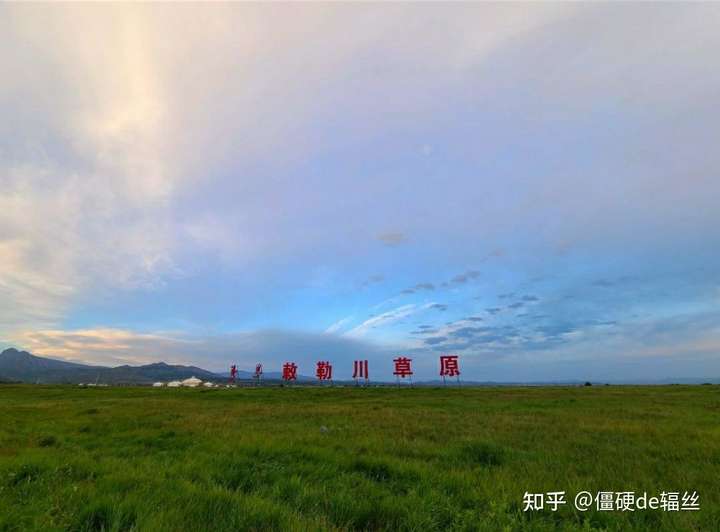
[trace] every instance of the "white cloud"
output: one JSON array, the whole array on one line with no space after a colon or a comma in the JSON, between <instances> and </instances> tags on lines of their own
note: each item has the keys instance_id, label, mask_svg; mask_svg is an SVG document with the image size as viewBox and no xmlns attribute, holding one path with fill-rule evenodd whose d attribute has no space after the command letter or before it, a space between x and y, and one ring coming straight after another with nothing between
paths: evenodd
<instances>
[{"instance_id":1,"label":"white cloud","mask_svg":"<svg viewBox=\"0 0 720 532\"><path fill-rule=\"evenodd\" d=\"M344 334L349 337L361 337L374 329L380 328L390 325L418 312L431 308L432 303L422 305L414 304L407 304L390 310L376 316L371 317Z\"/></svg>"},{"instance_id":2,"label":"white cloud","mask_svg":"<svg viewBox=\"0 0 720 532\"><path fill-rule=\"evenodd\" d=\"M328 327L325 331L326 334L333 334L338 332L347 325L352 322L354 316L349 316L339 320Z\"/></svg>"}]
</instances>

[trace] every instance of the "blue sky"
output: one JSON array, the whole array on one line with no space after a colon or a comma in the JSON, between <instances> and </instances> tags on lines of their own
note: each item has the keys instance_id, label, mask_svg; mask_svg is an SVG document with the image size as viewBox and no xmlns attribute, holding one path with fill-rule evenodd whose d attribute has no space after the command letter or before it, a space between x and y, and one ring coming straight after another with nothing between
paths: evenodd
<instances>
[{"instance_id":1,"label":"blue sky","mask_svg":"<svg viewBox=\"0 0 720 532\"><path fill-rule=\"evenodd\" d=\"M223 370L233 362L246 369L261 361L269 370L293 359L307 375L321 358L335 362L335 375L350 374L354 358L369 358L372 376L390 378L392 356L412 355L418 378L433 378L440 353L458 353L464 378L478 380L651 379L720 376L720 155L715 145L720 129L719 6L707 4L514 4L273 5L3 5L0 9L2 83L0 87L0 345L22 347L42 355L105 364L140 363L163 360Z\"/></svg>"}]
</instances>

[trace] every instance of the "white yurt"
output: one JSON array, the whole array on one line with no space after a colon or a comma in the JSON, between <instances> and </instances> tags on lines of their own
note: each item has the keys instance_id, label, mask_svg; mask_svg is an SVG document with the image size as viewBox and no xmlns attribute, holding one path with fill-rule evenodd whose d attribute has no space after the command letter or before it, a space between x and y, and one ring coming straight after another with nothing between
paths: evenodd
<instances>
[{"instance_id":1,"label":"white yurt","mask_svg":"<svg viewBox=\"0 0 720 532\"><path fill-rule=\"evenodd\" d=\"M179 381L172 381L167 384L168 387L178 387L182 386L182 383Z\"/></svg>"},{"instance_id":2,"label":"white yurt","mask_svg":"<svg viewBox=\"0 0 720 532\"><path fill-rule=\"evenodd\" d=\"M196 387L202 384L201 380L193 376L190 378L186 379L181 382L182 386L187 387Z\"/></svg>"},{"instance_id":3,"label":"white yurt","mask_svg":"<svg viewBox=\"0 0 720 532\"><path fill-rule=\"evenodd\" d=\"M215 386L214 383L207 381L209 382L204 382L203 385L205 387L211 388Z\"/></svg>"},{"instance_id":4,"label":"white yurt","mask_svg":"<svg viewBox=\"0 0 720 532\"><path fill-rule=\"evenodd\" d=\"M156 387L163 387L164 385L164 383L162 382L156 382L151 386Z\"/></svg>"}]
</instances>

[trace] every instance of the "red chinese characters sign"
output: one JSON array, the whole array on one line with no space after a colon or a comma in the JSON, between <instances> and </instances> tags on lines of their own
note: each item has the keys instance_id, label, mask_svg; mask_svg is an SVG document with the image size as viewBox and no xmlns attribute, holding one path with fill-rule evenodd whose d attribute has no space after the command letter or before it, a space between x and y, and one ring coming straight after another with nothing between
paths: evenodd
<instances>
[{"instance_id":1,"label":"red chinese characters sign","mask_svg":"<svg viewBox=\"0 0 720 532\"><path fill-rule=\"evenodd\" d=\"M319 380L332 380L332 365L327 361L318 361L317 364L316 375Z\"/></svg>"},{"instance_id":2,"label":"red chinese characters sign","mask_svg":"<svg viewBox=\"0 0 720 532\"><path fill-rule=\"evenodd\" d=\"M369 379L368 366L368 360L355 360L353 366L353 373L352 378L355 379L363 378L367 380Z\"/></svg>"},{"instance_id":3,"label":"red chinese characters sign","mask_svg":"<svg viewBox=\"0 0 720 532\"><path fill-rule=\"evenodd\" d=\"M440 357L440 376L447 376L451 377L460 375L457 355L444 355Z\"/></svg>"},{"instance_id":4,"label":"red chinese characters sign","mask_svg":"<svg viewBox=\"0 0 720 532\"><path fill-rule=\"evenodd\" d=\"M460 372L458 355L445 354L440 356L440 375L445 382L446 377L455 377L459 381ZM412 367L412 359L406 356L399 356L393 359L394 367L393 374L399 383L400 379L409 379L411 386L414 373ZM329 361L316 361L316 376L319 381L333 381L333 364ZM366 384L369 382L368 360L354 360L352 377L358 384L360 379L364 379ZM282 380L286 382L297 380L298 366L293 362L285 362L282 367ZM252 376L256 380L256 384L260 384L263 373L263 365L258 363ZM230 369L230 378L233 383L239 374L237 367L234 363Z\"/></svg>"},{"instance_id":5,"label":"red chinese characters sign","mask_svg":"<svg viewBox=\"0 0 720 532\"><path fill-rule=\"evenodd\" d=\"M282 379L286 381L295 380L297 379L297 365L292 362L288 362L283 365L282 374Z\"/></svg>"},{"instance_id":6,"label":"red chinese characters sign","mask_svg":"<svg viewBox=\"0 0 720 532\"><path fill-rule=\"evenodd\" d=\"M446 377L455 377L459 380L460 370L459 372L458 355L442 355L440 358L440 376L442 376L444 383Z\"/></svg>"},{"instance_id":7,"label":"red chinese characters sign","mask_svg":"<svg viewBox=\"0 0 720 532\"><path fill-rule=\"evenodd\" d=\"M399 378L411 377L413 375L413 371L411 369L411 363L412 359L405 357L399 357L393 360L394 364L394 370L393 375Z\"/></svg>"}]
</instances>

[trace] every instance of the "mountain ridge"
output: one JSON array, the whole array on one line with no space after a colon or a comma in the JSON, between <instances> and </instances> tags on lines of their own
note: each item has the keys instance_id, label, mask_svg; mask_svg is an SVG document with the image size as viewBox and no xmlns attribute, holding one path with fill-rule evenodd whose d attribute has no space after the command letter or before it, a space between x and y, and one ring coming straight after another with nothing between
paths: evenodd
<instances>
[{"instance_id":1,"label":"mountain ridge","mask_svg":"<svg viewBox=\"0 0 720 532\"><path fill-rule=\"evenodd\" d=\"M98 366L65 361L34 355L26 351L9 347L0 353L0 381L14 381L38 383L77 383L100 382L112 384L144 384L158 381L181 380L194 376L203 380L222 381L223 376L195 366L174 365L163 362L159 362L138 366L123 365L114 367Z\"/></svg>"}]
</instances>

